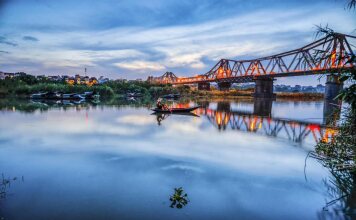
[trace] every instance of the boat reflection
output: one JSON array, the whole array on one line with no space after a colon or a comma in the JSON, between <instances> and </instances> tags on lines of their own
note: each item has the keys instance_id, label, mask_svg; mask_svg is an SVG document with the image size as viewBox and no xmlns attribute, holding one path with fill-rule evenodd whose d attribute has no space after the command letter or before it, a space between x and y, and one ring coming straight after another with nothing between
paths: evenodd
<instances>
[{"instance_id":1,"label":"boat reflection","mask_svg":"<svg viewBox=\"0 0 356 220\"><path fill-rule=\"evenodd\" d=\"M171 113L153 113L150 115L156 115L157 123L160 127L162 121L167 118L171 115L180 115L187 116L200 117L200 116L194 113L190 112L173 112Z\"/></svg>"}]
</instances>

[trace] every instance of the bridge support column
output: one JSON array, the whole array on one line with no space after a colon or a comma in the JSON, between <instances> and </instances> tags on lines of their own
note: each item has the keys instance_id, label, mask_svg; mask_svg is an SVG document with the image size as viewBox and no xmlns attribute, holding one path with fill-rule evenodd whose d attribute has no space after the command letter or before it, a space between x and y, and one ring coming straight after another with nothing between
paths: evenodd
<instances>
[{"instance_id":1,"label":"bridge support column","mask_svg":"<svg viewBox=\"0 0 356 220\"><path fill-rule=\"evenodd\" d=\"M254 97L257 98L275 98L276 96L273 92L273 83L274 79L272 78L261 78L255 80L255 88Z\"/></svg>"},{"instance_id":2,"label":"bridge support column","mask_svg":"<svg viewBox=\"0 0 356 220\"><path fill-rule=\"evenodd\" d=\"M198 83L198 90L210 90L210 83L206 82L202 83Z\"/></svg>"},{"instance_id":3,"label":"bridge support column","mask_svg":"<svg viewBox=\"0 0 356 220\"><path fill-rule=\"evenodd\" d=\"M326 100L325 98L324 102L323 115L323 123L326 125L336 127L337 125L337 123L340 118L341 111L341 107L342 101L338 100Z\"/></svg>"},{"instance_id":4,"label":"bridge support column","mask_svg":"<svg viewBox=\"0 0 356 220\"><path fill-rule=\"evenodd\" d=\"M271 116L271 112L272 108L273 99L267 98L255 98L254 101L254 105L253 114L260 116L266 116L270 117Z\"/></svg>"},{"instance_id":5,"label":"bridge support column","mask_svg":"<svg viewBox=\"0 0 356 220\"><path fill-rule=\"evenodd\" d=\"M219 82L218 84L219 90L224 91L225 91L229 90L232 84L229 82Z\"/></svg>"},{"instance_id":6,"label":"bridge support column","mask_svg":"<svg viewBox=\"0 0 356 220\"><path fill-rule=\"evenodd\" d=\"M340 81L338 76L332 75L328 75L327 78L326 86L325 88L325 92L324 96L325 100L334 100L335 98L339 93L342 89L343 88L343 84Z\"/></svg>"},{"instance_id":7,"label":"bridge support column","mask_svg":"<svg viewBox=\"0 0 356 220\"><path fill-rule=\"evenodd\" d=\"M217 105L217 111L222 112L229 112L231 111L231 107L230 102L226 102L222 101L223 102L218 102Z\"/></svg>"}]
</instances>

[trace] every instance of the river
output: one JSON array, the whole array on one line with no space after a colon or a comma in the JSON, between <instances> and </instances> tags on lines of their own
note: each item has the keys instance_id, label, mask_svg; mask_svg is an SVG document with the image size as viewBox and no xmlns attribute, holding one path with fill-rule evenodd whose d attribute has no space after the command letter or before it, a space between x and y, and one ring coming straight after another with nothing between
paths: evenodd
<instances>
[{"instance_id":1,"label":"river","mask_svg":"<svg viewBox=\"0 0 356 220\"><path fill-rule=\"evenodd\" d=\"M294 101L288 100L266 101L242 100L187 100L174 102L181 106L201 105L193 114L177 115L152 115L151 103L134 100L94 103L32 103L27 100L20 102L3 101L0 113L0 172L9 183L5 190L6 194L0 201L0 218L9 219L324 219L332 219L340 210L334 207L326 207L326 203L332 200L327 182L331 178L329 171L313 158L307 158L308 153L313 150L317 141L321 139L329 140L336 131L325 116L326 109L323 101ZM183 191L182 197L187 201L180 208L169 199L180 186Z\"/></svg>"}]
</instances>

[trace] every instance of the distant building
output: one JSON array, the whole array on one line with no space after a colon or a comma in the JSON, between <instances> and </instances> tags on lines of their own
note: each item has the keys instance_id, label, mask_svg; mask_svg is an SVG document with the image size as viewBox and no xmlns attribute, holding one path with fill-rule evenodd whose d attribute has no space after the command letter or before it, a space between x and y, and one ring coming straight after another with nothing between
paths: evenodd
<instances>
[{"instance_id":1,"label":"distant building","mask_svg":"<svg viewBox=\"0 0 356 220\"><path fill-rule=\"evenodd\" d=\"M76 81L74 77L69 77L65 79L66 82L71 85L74 85Z\"/></svg>"},{"instance_id":2,"label":"distant building","mask_svg":"<svg viewBox=\"0 0 356 220\"><path fill-rule=\"evenodd\" d=\"M24 72L18 72L14 74L14 77L24 76L28 75Z\"/></svg>"},{"instance_id":3,"label":"distant building","mask_svg":"<svg viewBox=\"0 0 356 220\"><path fill-rule=\"evenodd\" d=\"M104 76L100 76L98 80L96 81L100 84L105 83L109 81L109 79L107 78L102 77Z\"/></svg>"},{"instance_id":4,"label":"distant building","mask_svg":"<svg viewBox=\"0 0 356 220\"><path fill-rule=\"evenodd\" d=\"M305 86L297 85L293 87L289 85L275 85L274 87L274 91L277 92L299 92L316 93L323 93L325 90L325 86L324 86L320 84L315 87L311 86Z\"/></svg>"},{"instance_id":5,"label":"distant building","mask_svg":"<svg viewBox=\"0 0 356 220\"><path fill-rule=\"evenodd\" d=\"M57 75L59 76L50 76L46 77L49 79L47 80L54 81L61 81L62 80L61 76Z\"/></svg>"},{"instance_id":6,"label":"distant building","mask_svg":"<svg viewBox=\"0 0 356 220\"><path fill-rule=\"evenodd\" d=\"M316 87L316 92L320 93L324 93L325 91L325 86L324 86L320 84L319 83Z\"/></svg>"},{"instance_id":7,"label":"distant building","mask_svg":"<svg viewBox=\"0 0 356 220\"><path fill-rule=\"evenodd\" d=\"M7 78L11 78L15 77L15 73L4 73L6 79Z\"/></svg>"},{"instance_id":8,"label":"distant building","mask_svg":"<svg viewBox=\"0 0 356 220\"><path fill-rule=\"evenodd\" d=\"M0 70L0 80L1 80L5 79L5 75L3 71L2 73Z\"/></svg>"},{"instance_id":9,"label":"distant building","mask_svg":"<svg viewBox=\"0 0 356 220\"><path fill-rule=\"evenodd\" d=\"M40 80L44 80L48 78L44 75L38 75L37 74L36 79Z\"/></svg>"},{"instance_id":10,"label":"distant building","mask_svg":"<svg viewBox=\"0 0 356 220\"><path fill-rule=\"evenodd\" d=\"M119 82L123 83L127 82L127 79L118 79L114 81Z\"/></svg>"}]
</instances>

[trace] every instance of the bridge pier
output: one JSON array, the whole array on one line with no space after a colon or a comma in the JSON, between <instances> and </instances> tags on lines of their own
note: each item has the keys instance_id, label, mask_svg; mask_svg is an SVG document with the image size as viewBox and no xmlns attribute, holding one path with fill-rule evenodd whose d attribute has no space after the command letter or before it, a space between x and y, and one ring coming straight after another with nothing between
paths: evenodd
<instances>
[{"instance_id":1,"label":"bridge pier","mask_svg":"<svg viewBox=\"0 0 356 220\"><path fill-rule=\"evenodd\" d=\"M341 82L340 81L338 76L334 75L328 75L327 78L326 86L325 88L325 92L324 96L325 100L334 100L339 93L342 89L343 87L343 83Z\"/></svg>"},{"instance_id":2,"label":"bridge pier","mask_svg":"<svg viewBox=\"0 0 356 220\"><path fill-rule=\"evenodd\" d=\"M219 82L218 85L220 91L225 91L229 90L232 84L233 83L227 82Z\"/></svg>"},{"instance_id":3,"label":"bridge pier","mask_svg":"<svg viewBox=\"0 0 356 220\"><path fill-rule=\"evenodd\" d=\"M230 102L224 101L220 102L218 102L217 105L217 111L222 112L229 112L231 111L231 107Z\"/></svg>"},{"instance_id":4,"label":"bridge pier","mask_svg":"<svg viewBox=\"0 0 356 220\"><path fill-rule=\"evenodd\" d=\"M341 111L341 107L342 101L338 100L326 100L325 98L324 102L323 113L323 123L328 126L331 126L336 127L337 125L337 123L340 118Z\"/></svg>"},{"instance_id":5,"label":"bridge pier","mask_svg":"<svg viewBox=\"0 0 356 220\"><path fill-rule=\"evenodd\" d=\"M275 98L276 96L273 92L273 83L274 79L272 78L260 78L255 80L255 88L254 97L257 98Z\"/></svg>"},{"instance_id":6,"label":"bridge pier","mask_svg":"<svg viewBox=\"0 0 356 220\"><path fill-rule=\"evenodd\" d=\"M254 101L254 105L253 114L260 116L266 116L270 117L271 115L273 99L267 98L255 98Z\"/></svg>"},{"instance_id":7,"label":"bridge pier","mask_svg":"<svg viewBox=\"0 0 356 220\"><path fill-rule=\"evenodd\" d=\"M201 82L203 83L198 83L198 90L210 90L210 83L208 82Z\"/></svg>"}]
</instances>

